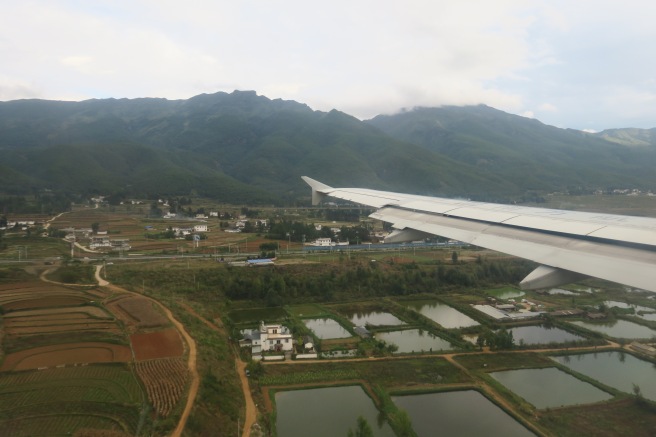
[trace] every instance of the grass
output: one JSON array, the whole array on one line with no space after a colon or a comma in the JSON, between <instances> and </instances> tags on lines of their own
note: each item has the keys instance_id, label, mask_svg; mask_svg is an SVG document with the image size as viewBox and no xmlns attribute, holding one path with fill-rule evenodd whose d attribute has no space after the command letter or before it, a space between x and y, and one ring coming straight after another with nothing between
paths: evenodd
<instances>
[{"instance_id":1,"label":"grass","mask_svg":"<svg viewBox=\"0 0 656 437\"><path fill-rule=\"evenodd\" d=\"M539 424L547 429L554 435L565 437L572 437L584 435L591 435L603 437L607 436L630 435L636 437L648 437L653 436L656 429L656 407L652 404L642 404L633 399L624 399L622 400L574 407L554 409L548 409L539 413Z\"/></svg>"},{"instance_id":2,"label":"grass","mask_svg":"<svg viewBox=\"0 0 656 437\"><path fill-rule=\"evenodd\" d=\"M421 385L433 385L472 382L468 376L444 359L432 357L427 358L352 361L348 362L334 362L287 365L265 365L265 376L260 380L263 385L287 385L302 384L308 382L332 382L353 379L359 379L367 381L370 385L379 385L385 387L395 387ZM316 380L308 381L312 374L317 374Z\"/></svg>"}]
</instances>

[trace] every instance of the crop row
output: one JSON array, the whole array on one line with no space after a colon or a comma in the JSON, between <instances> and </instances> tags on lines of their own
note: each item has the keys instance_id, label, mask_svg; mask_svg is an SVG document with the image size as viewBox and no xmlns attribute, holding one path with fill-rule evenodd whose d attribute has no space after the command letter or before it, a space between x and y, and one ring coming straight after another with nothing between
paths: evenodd
<instances>
[{"instance_id":1,"label":"crop row","mask_svg":"<svg viewBox=\"0 0 656 437\"><path fill-rule=\"evenodd\" d=\"M3 430L3 435L18 437L27 436L66 435L73 429L87 428L88 429L106 429L123 430L118 423L110 418L96 416L76 415L47 415L42 417L32 417L20 419L16 419L0 422Z\"/></svg>"},{"instance_id":2,"label":"crop row","mask_svg":"<svg viewBox=\"0 0 656 437\"><path fill-rule=\"evenodd\" d=\"M162 416L167 416L172 410L180 399L184 391L188 377L188 370L183 360L179 358L173 358L169 359L163 359L144 361L136 363L136 367L137 373L145 385L149 399L157 413Z\"/></svg>"},{"instance_id":3,"label":"crop row","mask_svg":"<svg viewBox=\"0 0 656 437\"><path fill-rule=\"evenodd\" d=\"M142 392L131 371L123 365L92 365L51 369L36 371L30 371L6 373L0 374L0 403L5 404L3 396L18 390L26 390L26 391L48 387L53 390L55 394L59 396L59 391L66 387L77 386L90 388L99 387L124 403L130 403L141 402Z\"/></svg>"}]
</instances>

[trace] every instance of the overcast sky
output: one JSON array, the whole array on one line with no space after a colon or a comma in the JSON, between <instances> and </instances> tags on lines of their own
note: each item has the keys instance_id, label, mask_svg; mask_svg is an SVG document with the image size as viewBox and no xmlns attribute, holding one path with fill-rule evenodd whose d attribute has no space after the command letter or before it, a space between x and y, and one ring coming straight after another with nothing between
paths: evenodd
<instances>
[{"instance_id":1,"label":"overcast sky","mask_svg":"<svg viewBox=\"0 0 656 437\"><path fill-rule=\"evenodd\" d=\"M179 99L216 91L253 90L264 96L300 101L317 110L337 109L363 119L416 106L484 104L557 126L598 131L618 127L656 128L656 2L652 0L483 0L369 1L127 0L58 1L0 0L0 101L30 98L81 100L92 98L159 97Z\"/></svg>"}]
</instances>

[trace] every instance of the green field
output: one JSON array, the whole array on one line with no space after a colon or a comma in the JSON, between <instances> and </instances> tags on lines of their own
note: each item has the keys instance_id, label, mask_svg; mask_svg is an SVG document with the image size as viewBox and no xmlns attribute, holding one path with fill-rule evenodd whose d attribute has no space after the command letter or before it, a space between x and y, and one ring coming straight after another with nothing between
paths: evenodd
<instances>
[{"instance_id":1,"label":"green field","mask_svg":"<svg viewBox=\"0 0 656 437\"><path fill-rule=\"evenodd\" d=\"M115 429L132 434L136 433L142 411L146 407L142 390L130 368L124 365L90 365L77 367L68 367L35 371L4 373L0 374L0 429L12 431L5 435L19 436L50 435L65 435L72 430L82 428Z\"/></svg>"}]
</instances>

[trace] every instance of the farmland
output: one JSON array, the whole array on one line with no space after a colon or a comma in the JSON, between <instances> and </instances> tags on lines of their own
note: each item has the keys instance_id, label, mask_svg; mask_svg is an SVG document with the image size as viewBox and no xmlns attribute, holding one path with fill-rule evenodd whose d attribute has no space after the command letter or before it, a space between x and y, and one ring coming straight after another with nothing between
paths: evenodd
<instances>
[{"instance_id":1,"label":"farmland","mask_svg":"<svg viewBox=\"0 0 656 437\"><path fill-rule=\"evenodd\" d=\"M574 345L515 346L507 353L467 341L506 328L536 325L529 321L502 325L479 314L472 306L504 292L519 292L513 285L532 269L531 263L472 248L458 248L458 263L452 261L452 249L344 252L318 254L292 253L299 246L292 241L289 256L282 241L275 268L242 268L220 261L219 254L241 262L244 250L257 253L263 236L219 233L216 222L209 222L211 233L196 246L191 241L147 238L143 235L158 232L173 222L142 217L135 206L130 213L86 208L65 215L53 223L57 226L91 226L95 221L119 238L129 238L134 250L144 255L164 255L150 260L140 255L96 254L75 248L75 257L55 263L85 266L84 257L98 258L102 275L112 283L103 287L80 282L79 286L44 282L58 280L57 266L36 263L0 268L0 307L2 314L2 359L0 370L0 426L16 435L35 435L52 429L52 435L102 430L131 435L169 435L182 416L188 391L193 385L189 345L161 304L169 308L197 343L196 369L201 383L183 435L233 435L243 427L246 410L235 359L249 360L251 354L236 347L240 329L256 327L261 320L281 323L291 328L295 340L309 334L319 352L329 352L330 359L288 361L282 364L248 362L250 394L258 408L257 424L266 432L275 433L275 404L271 399L275 391L348 384L360 384L400 435L404 415L390 403L391 395L461 389L477 390L539 435L561 435L571 424L579 434L583 429L601 433L593 419L605 411L600 404L546 411L535 408L489 377L488 372L556 367L546 349L588 348L619 348L623 345L565 321L550 317L547 325L582 336ZM550 311L570 307L597 307L606 301L620 301L651 308L656 307L648 294L628 293L618 285L590 281L575 288L570 286L571 295L550 295L527 292L522 296ZM382 313L401 322L363 322L374 335L398 330L439 337L452 346L444 352L421 347L398 352L376 338L361 338L353 332L355 321L370 313ZM608 415L608 420L641 430L651 427L650 410L638 407L629 394L609 390L613 397L607 404L615 405L636 421L629 425L616 415ZM409 303L416 301L434 301L471 318L477 323L466 327L448 327L420 312ZM342 339L320 339L304 323L311 318L327 318L343 326L350 336ZM648 327L656 324L631 313L612 310L607 317L631 320ZM352 357L340 360L341 352L348 352ZM576 378L600 385L579 374ZM93 259L86 267L93 271Z\"/></svg>"},{"instance_id":2,"label":"farmland","mask_svg":"<svg viewBox=\"0 0 656 437\"><path fill-rule=\"evenodd\" d=\"M186 350L181 337L164 314L151 300L116 290L74 286L32 280L27 282L8 282L0 285L0 309L2 313L3 359L0 368L0 427L11 436L66 435L72 430L82 430L90 436L97 430L113 431L119 435L161 434L170 428L171 424L154 418L169 416L181 399L188 385L188 372L183 356Z\"/></svg>"}]
</instances>

